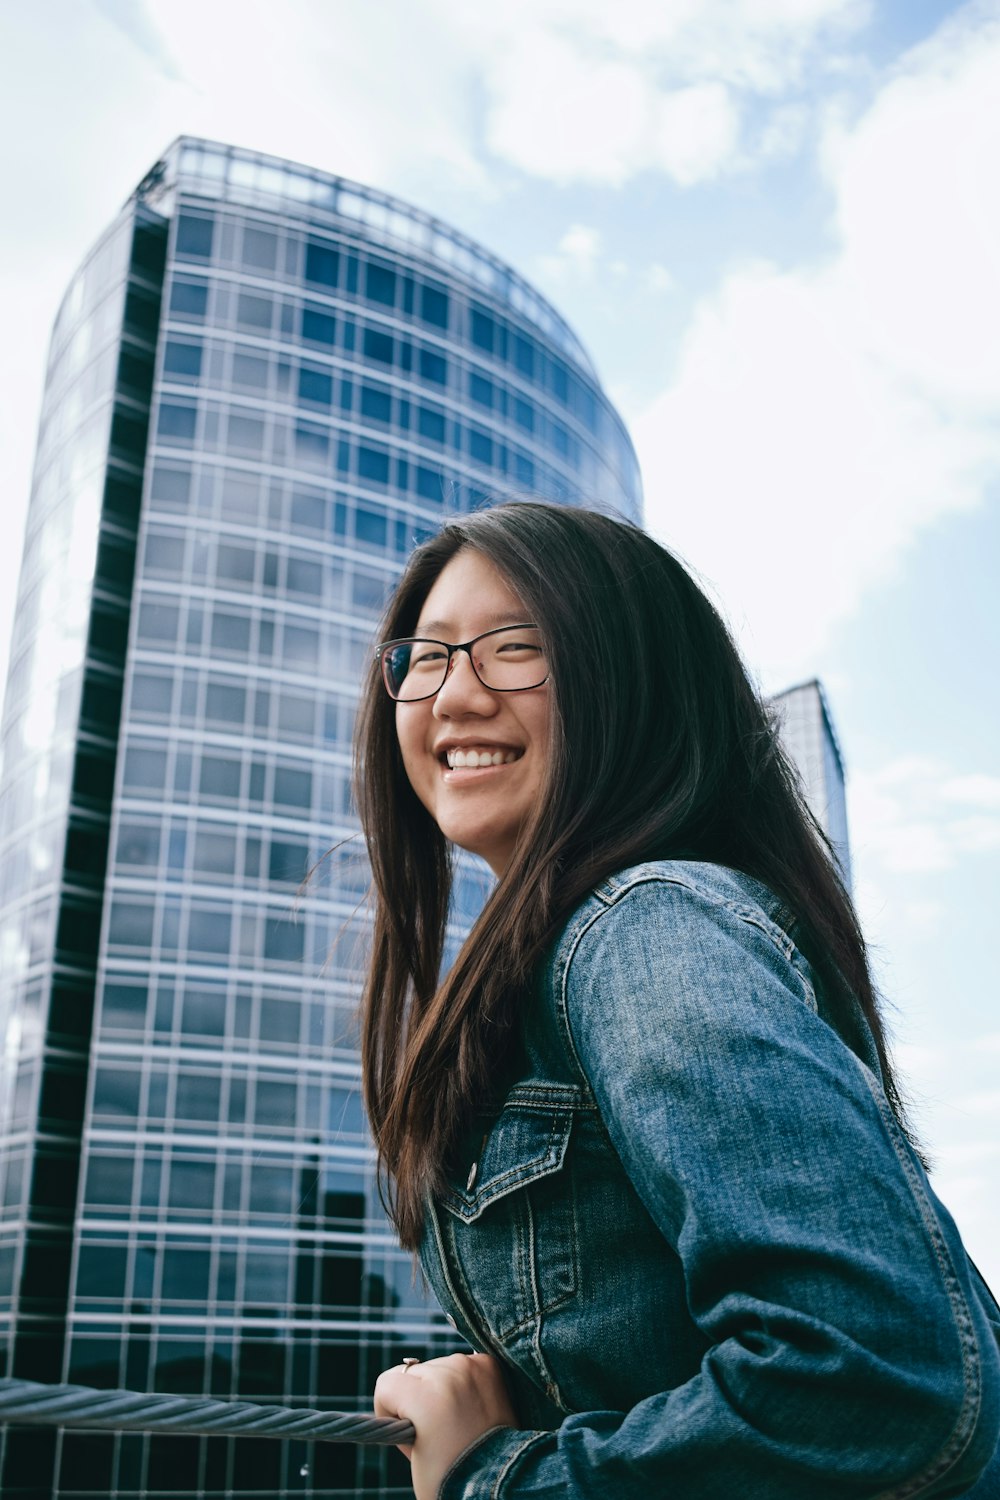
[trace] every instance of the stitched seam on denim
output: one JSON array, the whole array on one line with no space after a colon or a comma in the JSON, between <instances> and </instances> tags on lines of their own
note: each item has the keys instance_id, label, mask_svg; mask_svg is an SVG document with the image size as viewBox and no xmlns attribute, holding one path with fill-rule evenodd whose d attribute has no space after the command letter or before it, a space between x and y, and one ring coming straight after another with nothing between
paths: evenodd
<instances>
[{"instance_id":1,"label":"stitched seam on denim","mask_svg":"<svg viewBox=\"0 0 1000 1500\"><path fill-rule=\"evenodd\" d=\"M570 969L578 947L589 928L603 916L609 908L605 907L601 910L590 913L587 919L581 923L565 956L561 972L558 976L558 986L556 1006L560 1027L564 1034L564 1042L569 1050L571 1061L578 1073L587 1098L596 1105L595 1097L578 1052L570 1023L567 991Z\"/></svg>"},{"instance_id":2,"label":"stitched seam on denim","mask_svg":"<svg viewBox=\"0 0 1000 1500\"><path fill-rule=\"evenodd\" d=\"M531 1342L539 1372L544 1380L546 1393L557 1405L567 1410L557 1383L544 1357L541 1347L541 1331L544 1314L553 1310L574 1295L573 1290L563 1294L552 1303L544 1303L542 1289L538 1274L537 1241L535 1217L529 1194L525 1194L525 1201L529 1231L530 1262L535 1309Z\"/></svg>"},{"instance_id":3,"label":"stitched seam on denim","mask_svg":"<svg viewBox=\"0 0 1000 1500\"><path fill-rule=\"evenodd\" d=\"M503 1109L522 1107L529 1107L536 1102L547 1110L561 1110L566 1113L582 1107L589 1108L589 1106L580 1106L580 1088L575 1084L549 1084L532 1082L514 1085L504 1101Z\"/></svg>"},{"instance_id":4,"label":"stitched seam on denim","mask_svg":"<svg viewBox=\"0 0 1000 1500\"><path fill-rule=\"evenodd\" d=\"M569 972L580 943L590 927L615 907L637 887L652 884L665 884L689 890L708 904L726 911L762 934L793 969L801 985L803 1002L812 1011L818 1014L818 1004L812 986L802 973L796 960L803 957L786 932L771 922L766 913L740 906L693 882L661 871L650 871L617 887L615 895L601 910L589 913L573 936L568 950L562 960L562 969L559 975L557 1010L560 1024L571 1051L572 1058L591 1099L593 1094L577 1049L570 1024L567 991ZM564 947L569 930L559 946Z\"/></svg>"},{"instance_id":5,"label":"stitched seam on denim","mask_svg":"<svg viewBox=\"0 0 1000 1500\"><path fill-rule=\"evenodd\" d=\"M549 1439L553 1435L547 1432L534 1435L523 1443L510 1458L498 1475L490 1493L490 1500L503 1500L501 1492L501 1486L510 1474L513 1467L527 1451L531 1447Z\"/></svg>"},{"instance_id":6,"label":"stitched seam on denim","mask_svg":"<svg viewBox=\"0 0 1000 1500\"><path fill-rule=\"evenodd\" d=\"M461 1282L464 1295L459 1294L452 1276L450 1263L444 1242L443 1231L437 1217L436 1207L432 1200L427 1206L430 1213L441 1272L453 1301L460 1311L466 1324L483 1344L492 1351L493 1340L484 1336L482 1322L469 1289L466 1285L456 1258L455 1271ZM476 1312L477 1316L470 1315L470 1308Z\"/></svg>"},{"instance_id":7,"label":"stitched seam on denim","mask_svg":"<svg viewBox=\"0 0 1000 1500\"><path fill-rule=\"evenodd\" d=\"M797 949L788 933L760 906L747 904L722 895L706 884L666 869L654 869L650 867L637 867L643 871L616 888L613 898L606 900L608 909L617 904L639 886L649 884L665 884L688 890L707 904L727 911L746 923L759 929L787 960Z\"/></svg>"},{"instance_id":8,"label":"stitched seam on denim","mask_svg":"<svg viewBox=\"0 0 1000 1500\"><path fill-rule=\"evenodd\" d=\"M514 1429L503 1429L494 1427L481 1434L463 1449L461 1453L455 1458L443 1477L438 1492L438 1500L443 1496L450 1481L462 1463L492 1436L498 1431L508 1431ZM547 1437L549 1433L536 1433L522 1444L513 1457L518 1457L525 1447L538 1440ZM509 1469L509 1461L501 1471L497 1483ZM463 1494L467 1491L463 1482ZM495 1495L496 1491L492 1489L491 1494Z\"/></svg>"},{"instance_id":9,"label":"stitched seam on denim","mask_svg":"<svg viewBox=\"0 0 1000 1500\"><path fill-rule=\"evenodd\" d=\"M497 1177L490 1179L487 1189L474 1196L467 1196L453 1189L442 1195L442 1204L452 1203L467 1207L475 1207L477 1212L502 1194L501 1189L527 1184L541 1176L551 1174L561 1169L564 1162L572 1125L572 1114L567 1112L563 1123L563 1117L553 1116L546 1145L542 1153L525 1162L518 1163ZM562 1149L554 1148L553 1144L558 1136L562 1137Z\"/></svg>"},{"instance_id":10,"label":"stitched seam on denim","mask_svg":"<svg viewBox=\"0 0 1000 1500\"><path fill-rule=\"evenodd\" d=\"M946 1474L960 1459L974 1436L982 1400L981 1377L975 1328L959 1284L953 1261L916 1169L901 1138L900 1128L877 1081L867 1068L859 1062L859 1067L885 1126L890 1142L906 1178L939 1267L943 1287L951 1309L962 1353L964 1399L950 1437L937 1456L922 1472L901 1484L879 1494L875 1500L910 1500Z\"/></svg>"}]
</instances>

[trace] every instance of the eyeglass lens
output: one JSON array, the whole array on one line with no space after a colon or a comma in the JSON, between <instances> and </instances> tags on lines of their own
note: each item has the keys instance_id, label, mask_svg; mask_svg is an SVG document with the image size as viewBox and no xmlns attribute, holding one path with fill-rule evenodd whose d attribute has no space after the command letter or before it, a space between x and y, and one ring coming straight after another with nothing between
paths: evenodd
<instances>
[{"instance_id":1,"label":"eyeglass lens","mask_svg":"<svg viewBox=\"0 0 1000 1500\"><path fill-rule=\"evenodd\" d=\"M433 696L443 685L448 674L450 658L456 650L467 650L477 675L484 685L495 691L525 690L540 685L546 678L548 670L538 630L533 627L510 627L488 633L460 648L447 643L416 638L397 642L383 649L381 656L384 681L390 696L400 701L414 701Z\"/></svg>"}]
</instances>

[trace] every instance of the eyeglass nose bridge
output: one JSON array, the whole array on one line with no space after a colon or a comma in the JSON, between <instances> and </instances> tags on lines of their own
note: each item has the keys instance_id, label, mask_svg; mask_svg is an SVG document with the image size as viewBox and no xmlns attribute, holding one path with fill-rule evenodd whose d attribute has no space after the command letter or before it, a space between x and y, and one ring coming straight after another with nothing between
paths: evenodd
<instances>
[{"instance_id":1,"label":"eyeglass nose bridge","mask_svg":"<svg viewBox=\"0 0 1000 1500\"><path fill-rule=\"evenodd\" d=\"M441 692L448 682L453 672L458 653L463 651L467 654L473 674L477 682L488 691L491 691L481 676L473 657L473 647L478 644L479 637L469 642L452 644L446 643L448 650L448 658L443 679L435 693L435 697Z\"/></svg>"}]
</instances>

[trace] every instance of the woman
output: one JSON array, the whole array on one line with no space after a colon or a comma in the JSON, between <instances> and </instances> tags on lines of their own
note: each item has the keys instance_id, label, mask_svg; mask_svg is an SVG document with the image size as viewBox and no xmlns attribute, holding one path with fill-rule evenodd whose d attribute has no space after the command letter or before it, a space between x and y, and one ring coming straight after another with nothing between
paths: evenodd
<instances>
[{"instance_id":1,"label":"woman","mask_svg":"<svg viewBox=\"0 0 1000 1500\"><path fill-rule=\"evenodd\" d=\"M375 880L374 950L362 1008L366 1099L396 1228L474 1353L392 1368L377 1382L376 1411L413 1421L412 1476L417 1500L570 1496L577 1500L893 1497L1000 1494L998 1314L908 1141L855 915L721 620L678 563L637 528L592 512L518 502L453 522L414 554L389 609L359 722L358 798ZM484 857L498 884L450 970L442 977L452 844Z\"/></svg>"}]
</instances>

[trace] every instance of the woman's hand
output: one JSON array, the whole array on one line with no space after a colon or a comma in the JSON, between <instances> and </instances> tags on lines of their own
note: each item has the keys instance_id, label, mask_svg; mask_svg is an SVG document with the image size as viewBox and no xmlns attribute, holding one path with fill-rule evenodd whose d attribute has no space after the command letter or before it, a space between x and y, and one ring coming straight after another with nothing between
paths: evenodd
<instances>
[{"instance_id":1,"label":"woman's hand","mask_svg":"<svg viewBox=\"0 0 1000 1500\"><path fill-rule=\"evenodd\" d=\"M517 1420L506 1389L500 1365L491 1355L479 1354L457 1354L405 1366L397 1365L383 1372L375 1386L374 1409L377 1417L409 1419L416 1431L415 1443L400 1448L411 1461L413 1489L417 1500L436 1500L442 1480L457 1457L474 1441L488 1431L499 1426L517 1426Z\"/></svg>"}]
</instances>

